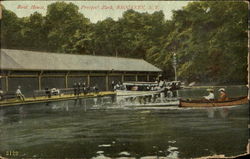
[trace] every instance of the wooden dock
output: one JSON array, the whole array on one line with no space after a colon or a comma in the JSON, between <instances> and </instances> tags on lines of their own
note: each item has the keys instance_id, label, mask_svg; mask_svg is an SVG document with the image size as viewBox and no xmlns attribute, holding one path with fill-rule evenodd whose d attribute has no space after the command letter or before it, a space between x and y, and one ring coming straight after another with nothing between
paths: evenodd
<instances>
[{"instance_id":1,"label":"wooden dock","mask_svg":"<svg viewBox=\"0 0 250 159\"><path fill-rule=\"evenodd\" d=\"M74 100L81 99L92 98L108 96L115 96L116 94L115 92L111 92L105 91L107 92L89 93L84 95L84 94L77 95L69 94L64 94L51 96L49 99L47 96L31 97L29 97L25 98L25 101L20 100L16 98L12 99L11 99L0 101L0 107L13 106L19 105L32 104L39 103L54 102L59 101Z\"/></svg>"}]
</instances>

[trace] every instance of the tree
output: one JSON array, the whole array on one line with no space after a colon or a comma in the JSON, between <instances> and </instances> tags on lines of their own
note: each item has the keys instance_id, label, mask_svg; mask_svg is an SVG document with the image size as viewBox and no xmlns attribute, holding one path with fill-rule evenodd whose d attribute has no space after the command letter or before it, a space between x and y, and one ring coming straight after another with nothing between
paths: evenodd
<instances>
[{"instance_id":1,"label":"tree","mask_svg":"<svg viewBox=\"0 0 250 159\"><path fill-rule=\"evenodd\" d=\"M47 47L49 51L63 52L67 52L72 50L72 39L75 34L80 31L85 32L87 27L90 22L89 19L85 18L83 15L78 12L79 7L71 3L68 4L64 2L57 2L48 6L45 24L47 32L48 43Z\"/></svg>"},{"instance_id":2,"label":"tree","mask_svg":"<svg viewBox=\"0 0 250 159\"><path fill-rule=\"evenodd\" d=\"M20 41L22 41L21 30L21 21L16 15L16 14L11 11L7 10L3 7L2 14L3 21L2 19L1 24L1 47L4 48L8 48L15 49L20 47Z\"/></svg>"},{"instance_id":3,"label":"tree","mask_svg":"<svg viewBox=\"0 0 250 159\"><path fill-rule=\"evenodd\" d=\"M23 38L22 46L27 49L30 50L38 50L45 51L47 46L47 40L46 31L44 25L44 17L39 13L35 12L28 17L22 18L22 27L21 31Z\"/></svg>"}]
</instances>

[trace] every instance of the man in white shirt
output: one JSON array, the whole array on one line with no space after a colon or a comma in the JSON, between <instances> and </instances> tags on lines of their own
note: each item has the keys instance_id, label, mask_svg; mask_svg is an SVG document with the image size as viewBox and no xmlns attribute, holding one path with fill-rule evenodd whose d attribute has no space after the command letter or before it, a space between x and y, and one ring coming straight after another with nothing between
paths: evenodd
<instances>
[{"instance_id":1,"label":"man in white shirt","mask_svg":"<svg viewBox=\"0 0 250 159\"><path fill-rule=\"evenodd\" d=\"M18 86L18 89L16 91L16 96L23 101L25 100L25 96L22 94L21 90L21 86Z\"/></svg>"},{"instance_id":2,"label":"man in white shirt","mask_svg":"<svg viewBox=\"0 0 250 159\"><path fill-rule=\"evenodd\" d=\"M0 102L3 98L3 92L0 88Z\"/></svg>"},{"instance_id":3,"label":"man in white shirt","mask_svg":"<svg viewBox=\"0 0 250 159\"><path fill-rule=\"evenodd\" d=\"M210 93L206 96L203 97L207 100L214 100L215 98L214 94L213 91L214 93L213 89L208 89L206 90Z\"/></svg>"}]
</instances>

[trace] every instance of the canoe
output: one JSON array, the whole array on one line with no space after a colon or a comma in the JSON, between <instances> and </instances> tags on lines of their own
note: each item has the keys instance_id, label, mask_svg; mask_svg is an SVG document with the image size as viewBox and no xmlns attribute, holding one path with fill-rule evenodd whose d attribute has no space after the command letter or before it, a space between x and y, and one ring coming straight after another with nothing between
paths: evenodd
<instances>
[{"instance_id":1,"label":"canoe","mask_svg":"<svg viewBox=\"0 0 250 159\"><path fill-rule=\"evenodd\" d=\"M229 100L225 101L212 101L200 100L202 99L198 100L191 100L185 99L187 100L181 99L180 98L180 102L179 106L182 107L217 107L230 106L246 104L248 103L248 99L247 96L243 96L245 97L230 98Z\"/></svg>"}]
</instances>

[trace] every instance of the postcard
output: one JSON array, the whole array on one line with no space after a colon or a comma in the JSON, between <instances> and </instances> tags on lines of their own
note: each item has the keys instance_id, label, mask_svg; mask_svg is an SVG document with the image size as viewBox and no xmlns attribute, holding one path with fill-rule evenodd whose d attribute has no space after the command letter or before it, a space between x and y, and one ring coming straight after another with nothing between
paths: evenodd
<instances>
[{"instance_id":1,"label":"postcard","mask_svg":"<svg viewBox=\"0 0 250 159\"><path fill-rule=\"evenodd\" d=\"M0 158L24 158L110 159L137 159L234 158L249 155L249 67L248 38L249 34L248 21L249 4L244 1L68 1L1 1L0 100Z\"/></svg>"}]
</instances>

